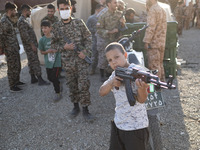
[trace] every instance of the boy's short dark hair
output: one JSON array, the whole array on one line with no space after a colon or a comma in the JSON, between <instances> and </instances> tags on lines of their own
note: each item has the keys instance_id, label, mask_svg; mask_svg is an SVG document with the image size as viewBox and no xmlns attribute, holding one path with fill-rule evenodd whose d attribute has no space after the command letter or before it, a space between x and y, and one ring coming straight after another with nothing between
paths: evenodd
<instances>
[{"instance_id":1,"label":"boy's short dark hair","mask_svg":"<svg viewBox=\"0 0 200 150\"><path fill-rule=\"evenodd\" d=\"M32 7L26 4L23 4L21 7L21 11L28 10L32 9L30 8Z\"/></svg>"},{"instance_id":2,"label":"boy's short dark hair","mask_svg":"<svg viewBox=\"0 0 200 150\"><path fill-rule=\"evenodd\" d=\"M59 4L63 4L71 6L71 1L69 0L57 0L57 6L59 9Z\"/></svg>"},{"instance_id":3,"label":"boy's short dark hair","mask_svg":"<svg viewBox=\"0 0 200 150\"><path fill-rule=\"evenodd\" d=\"M15 9L17 8L16 4L15 4L11 2L7 1L5 5L5 11Z\"/></svg>"},{"instance_id":4,"label":"boy's short dark hair","mask_svg":"<svg viewBox=\"0 0 200 150\"><path fill-rule=\"evenodd\" d=\"M55 9L55 6L52 4L48 4L47 7L49 9Z\"/></svg>"},{"instance_id":5,"label":"boy's short dark hair","mask_svg":"<svg viewBox=\"0 0 200 150\"><path fill-rule=\"evenodd\" d=\"M114 42L110 43L110 44L106 46L105 51L106 53L114 49L116 49L121 50L119 51L123 54L125 54L125 49L124 48L120 43L116 42Z\"/></svg>"},{"instance_id":6,"label":"boy's short dark hair","mask_svg":"<svg viewBox=\"0 0 200 150\"><path fill-rule=\"evenodd\" d=\"M41 23L41 28L42 26L47 27L51 27L51 22L47 20L43 20Z\"/></svg>"},{"instance_id":7,"label":"boy's short dark hair","mask_svg":"<svg viewBox=\"0 0 200 150\"><path fill-rule=\"evenodd\" d=\"M132 8L128 8L126 11L126 15L128 16L132 13L135 14L135 10Z\"/></svg>"}]
</instances>

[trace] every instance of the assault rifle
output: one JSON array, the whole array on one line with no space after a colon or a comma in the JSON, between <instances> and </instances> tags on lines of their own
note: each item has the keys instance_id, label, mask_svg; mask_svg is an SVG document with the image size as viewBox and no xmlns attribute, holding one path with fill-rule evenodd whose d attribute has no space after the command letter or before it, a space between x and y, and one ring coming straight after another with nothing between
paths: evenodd
<instances>
[{"instance_id":1,"label":"assault rifle","mask_svg":"<svg viewBox=\"0 0 200 150\"><path fill-rule=\"evenodd\" d=\"M123 81L125 85L126 94L129 102L130 106L134 106L136 102L137 97L136 94L133 93L131 85L131 81L135 81L138 78L145 82L146 83L151 83L158 89L162 89L160 88L167 89L174 89L177 87L171 83L173 83L173 78L174 77L170 76L168 81L167 83L163 82L160 81L159 77L147 71L145 71L141 70L141 66L135 65L134 67L130 69L130 68L117 67L115 71L115 75L123 79Z\"/></svg>"},{"instance_id":2,"label":"assault rifle","mask_svg":"<svg viewBox=\"0 0 200 150\"><path fill-rule=\"evenodd\" d=\"M129 42L132 42L134 38L138 35L144 30L149 27L147 26L149 25L145 25L140 29L138 29L138 30L131 33L131 36L126 40L119 43L122 44L125 49L126 49L126 48L129 44Z\"/></svg>"},{"instance_id":3,"label":"assault rifle","mask_svg":"<svg viewBox=\"0 0 200 150\"><path fill-rule=\"evenodd\" d=\"M77 52L81 52L84 48L82 46L76 45L75 46L74 50ZM92 62L91 58L90 58L86 55L87 56L83 59L89 64L92 64ZM68 44L73 43L71 41L64 36L64 41L68 43Z\"/></svg>"}]
</instances>

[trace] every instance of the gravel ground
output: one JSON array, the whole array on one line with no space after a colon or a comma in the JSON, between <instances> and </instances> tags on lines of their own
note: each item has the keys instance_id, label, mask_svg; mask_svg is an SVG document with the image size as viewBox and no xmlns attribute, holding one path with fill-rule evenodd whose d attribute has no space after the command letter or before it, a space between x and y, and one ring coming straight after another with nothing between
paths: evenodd
<instances>
[{"instance_id":1,"label":"gravel ground","mask_svg":"<svg viewBox=\"0 0 200 150\"><path fill-rule=\"evenodd\" d=\"M2 65L0 68L0 149L3 150L83 150L107 150L109 145L110 129L110 120L113 119L115 105L112 93L103 98L98 95L98 90L101 84L99 81L99 74L90 77L91 83L91 89L90 87L92 104L89 108L91 113L97 118L93 123L87 123L83 118L81 112L76 119L69 119L69 113L72 109L72 105L68 96L68 90L64 83L63 98L59 103L52 103L53 89L52 85L48 86L39 86L36 84L30 84L30 78L28 71L26 55L24 53L21 58L22 65L21 80L27 84L22 93L9 93L8 82L6 73L7 69L6 65ZM166 104L165 108L160 108L161 134L164 147L163 150L200 150L200 134L199 130L200 116L199 110L200 84L200 31L194 28L183 32L183 36L179 38L180 44L178 58L186 59L186 63L181 65L181 68L175 82L178 88L175 90L164 90L163 94ZM43 77L46 78L45 68L42 65ZM63 83L66 82L63 78Z\"/></svg>"}]
</instances>

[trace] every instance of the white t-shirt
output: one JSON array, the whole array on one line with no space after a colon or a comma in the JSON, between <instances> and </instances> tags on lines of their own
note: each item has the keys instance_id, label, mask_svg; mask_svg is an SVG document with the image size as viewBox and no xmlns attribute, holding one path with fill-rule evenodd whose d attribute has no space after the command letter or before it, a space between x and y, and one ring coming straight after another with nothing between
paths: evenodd
<instances>
[{"instance_id":1,"label":"white t-shirt","mask_svg":"<svg viewBox=\"0 0 200 150\"><path fill-rule=\"evenodd\" d=\"M146 109L145 104L139 103L137 100L134 106L130 106L126 95L125 86L123 85L122 84L119 88L119 90L117 90L113 87L112 91L114 95L116 102L115 114L114 121L116 125L119 129L127 131L140 129L148 127L149 123ZM109 78L104 84L105 84L111 80L115 77L115 72L114 70L112 74ZM137 93L137 88L135 84L135 82L134 81L132 85L133 89L133 93ZM133 67L134 64L130 64L129 68Z\"/></svg>"}]
</instances>

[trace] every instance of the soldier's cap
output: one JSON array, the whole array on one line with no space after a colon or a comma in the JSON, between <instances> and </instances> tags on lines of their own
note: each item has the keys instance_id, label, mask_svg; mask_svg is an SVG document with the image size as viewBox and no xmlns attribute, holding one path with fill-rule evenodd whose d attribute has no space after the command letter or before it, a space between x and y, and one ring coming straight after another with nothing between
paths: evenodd
<instances>
[{"instance_id":1,"label":"soldier's cap","mask_svg":"<svg viewBox=\"0 0 200 150\"><path fill-rule=\"evenodd\" d=\"M75 5L77 3L76 0L71 0L71 5Z\"/></svg>"}]
</instances>

